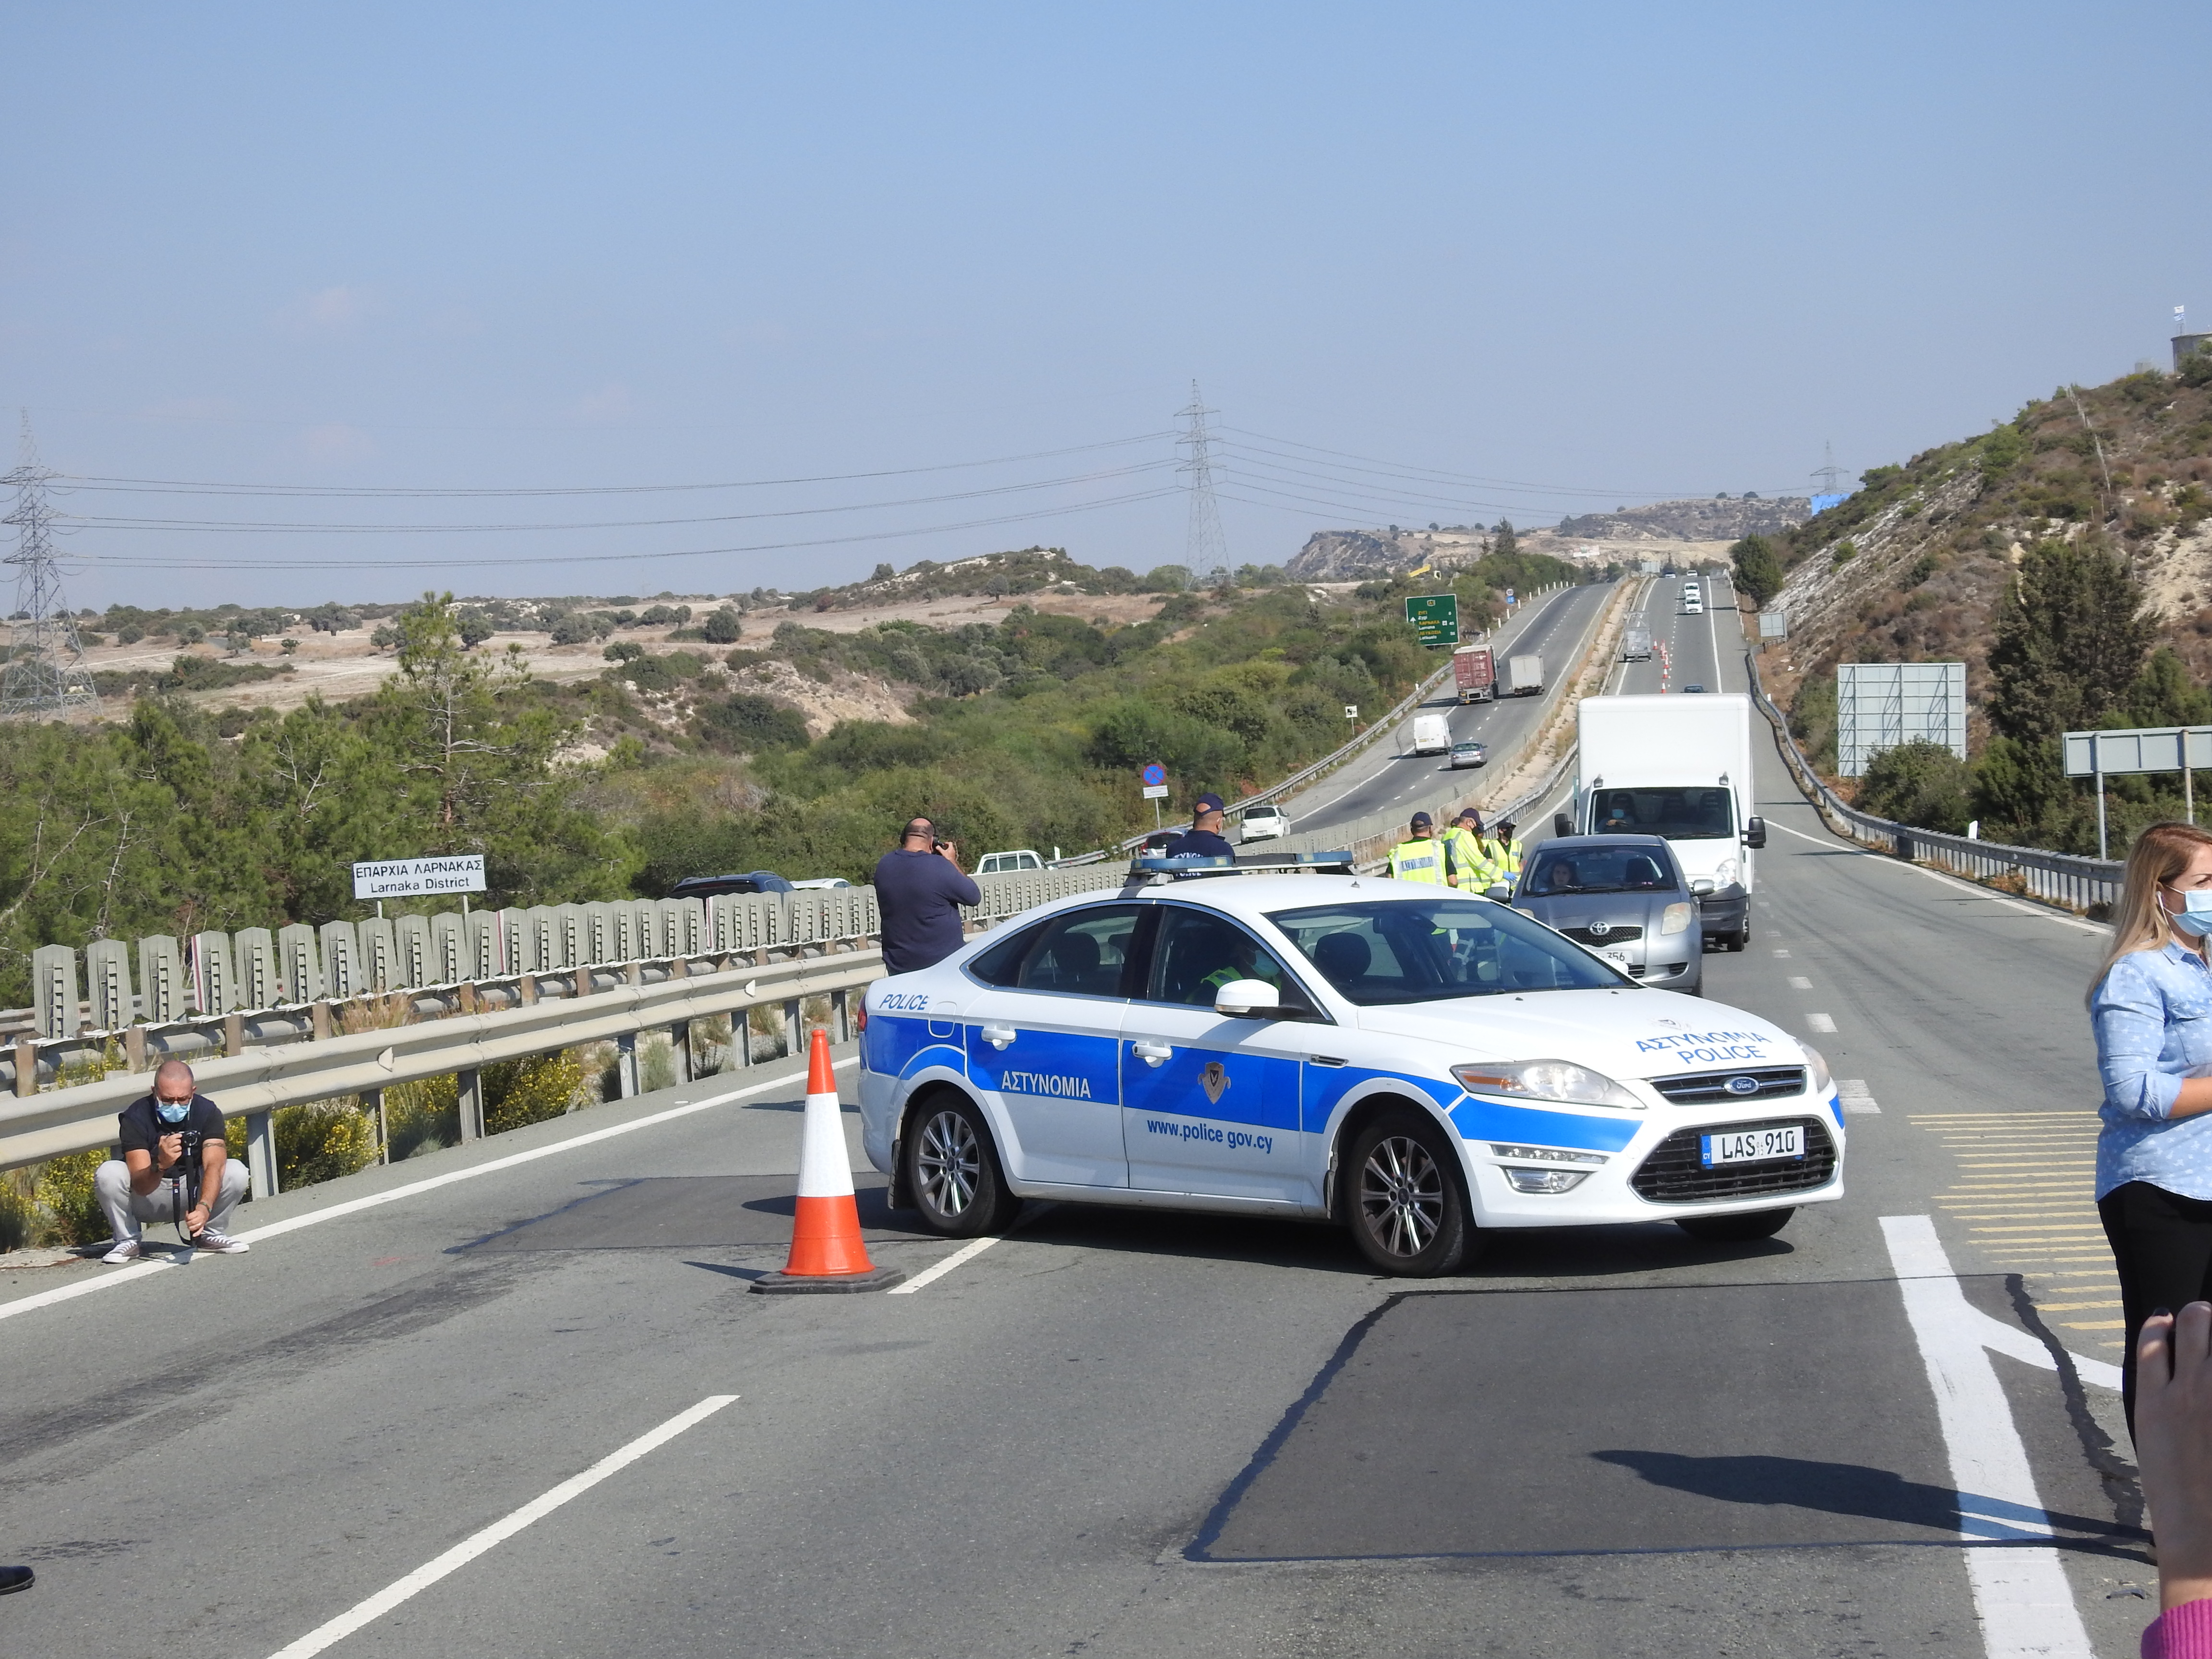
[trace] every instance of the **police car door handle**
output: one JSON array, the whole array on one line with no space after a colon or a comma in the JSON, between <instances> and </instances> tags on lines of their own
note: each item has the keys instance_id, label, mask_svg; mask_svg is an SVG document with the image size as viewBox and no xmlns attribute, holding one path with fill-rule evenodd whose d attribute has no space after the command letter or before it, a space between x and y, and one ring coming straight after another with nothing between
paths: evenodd
<instances>
[{"instance_id":1,"label":"police car door handle","mask_svg":"<svg viewBox=\"0 0 2212 1659\"><path fill-rule=\"evenodd\" d=\"M1001 1051L1015 1040L1017 1033L1011 1026L994 1024L985 1024L979 1029L982 1039Z\"/></svg>"},{"instance_id":2,"label":"police car door handle","mask_svg":"<svg viewBox=\"0 0 2212 1659\"><path fill-rule=\"evenodd\" d=\"M1173 1056L1172 1046L1163 1042L1139 1041L1133 1043L1133 1053L1156 1068Z\"/></svg>"}]
</instances>

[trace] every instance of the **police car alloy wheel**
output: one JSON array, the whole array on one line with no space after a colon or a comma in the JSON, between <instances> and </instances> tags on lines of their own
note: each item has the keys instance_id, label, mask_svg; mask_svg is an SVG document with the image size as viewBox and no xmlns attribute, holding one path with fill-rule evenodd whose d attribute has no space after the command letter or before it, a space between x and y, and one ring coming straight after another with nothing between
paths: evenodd
<instances>
[{"instance_id":1,"label":"police car alloy wheel","mask_svg":"<svg viewBox=\"0 0 2212 1659\"><path fill-rule=\"evenodd\" d=\"M906 1138L907 1188L929 1230L948 1237L974 1237L999 1231L1012 1222L1022 1201L1008 1191L985 1122L972 1103L956 1096L942 1095L919 1109Z\"/></svg>"},{"instance_id":2,"label":"police car alloy wheel","mask_svg":"<svg viewBox=\"0 0 2212 1659\"><path fill-rule=\"evenodd\" d=\"M1676 1224L1689 1236L1702 1242L1717 1243L1749 1242L1770 1237L1779 1232L1794 1213L1794 1206L1720 1216L1678 1218Z\"/></svg>"},{"instance_id":3,"label":"police car alloy wheel","mask_svg":"<svg viewBox=\"0 0 2212 1659\"><path fill-rule=\"evenodd\" d=\"M1377 1119L1357 1137L1346 1176L1346 1215L1356 1243L1370 1263L1389 1273L1416 1278L1453 1272L1467 1256L1469 1231L1455 1154L1432 1120L1411 1111L1395 1111Z\"/></svg>"}]
</instances>

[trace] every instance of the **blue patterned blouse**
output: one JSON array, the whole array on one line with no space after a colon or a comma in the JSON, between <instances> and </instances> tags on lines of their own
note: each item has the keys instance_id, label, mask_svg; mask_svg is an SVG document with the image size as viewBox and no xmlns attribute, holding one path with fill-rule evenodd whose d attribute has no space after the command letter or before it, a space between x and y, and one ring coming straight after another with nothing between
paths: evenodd
<instances>
[{"instance_id":1,"label":"blue patterned blouse","mask_svg":"<svg viewBox=\"0 0 2212 1659\"><path fill-rule=\"evenodd\" d=\"M2103 1091L2095 1188L2099 1199L2129 1182L2142 1181L2181 1197L2212 1200L2212 1112L2175 1120L2168 1116L2185 1077L2212 1072L2212 971L2195 951L2170 942L2161 949L2131 951L2116 961L2094 992L2092 1012Z\"/></svg>"}]
</instances>

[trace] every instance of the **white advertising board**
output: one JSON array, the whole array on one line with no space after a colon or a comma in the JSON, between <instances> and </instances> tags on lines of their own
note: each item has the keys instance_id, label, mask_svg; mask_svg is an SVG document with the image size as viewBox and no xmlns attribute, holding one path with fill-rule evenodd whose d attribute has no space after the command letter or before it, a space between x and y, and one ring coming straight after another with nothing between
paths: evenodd
<instances>
[{"instance_id":1,"label":"white advertising board","mask_svg":"<svg viewBox=\"0 0 2212 1659\"><path fill-rule=\"evenodd\" d=\"M354 896L360 901L451 893L482 892L487 890L483 854L416 858L398 860L356 862L353 866Z\"/></svg>"}]
</instances>

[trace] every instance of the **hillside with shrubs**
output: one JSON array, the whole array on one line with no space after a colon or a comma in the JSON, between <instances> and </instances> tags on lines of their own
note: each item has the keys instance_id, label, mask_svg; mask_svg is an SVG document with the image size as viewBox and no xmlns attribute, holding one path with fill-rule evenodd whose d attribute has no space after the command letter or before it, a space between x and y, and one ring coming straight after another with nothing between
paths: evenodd
<instances>
[{"instance_id":1,"label":"hillside with shrubs","mask_svg":"<svg viewBox=\"0 0 2212 1659\"><path fill-rule=\"evenodd\" d=\"M2096 851L2095 802L2087 783L2060 775L2058 734L2065 730L2212 723L2212 364L2202 351L2174 374L2144 369L2096 388L2062 387L1986 433L1867 471L1850 497L1782 536L1746 538L1731 550L1740 588L1749 599L1784 611L1789 641L1761 652L1762 673L1814 765L1833 775L1836 666L1842 662L1964 661L1968 671L1969 760L1919 744L1881 756L1856 786L1858 803L1885 816L1957 834L1978 819L1984 838L2078 853ZM2135 827L2182 812L2179 777L2109 780L2113 847L2123 849Z\"/></svg>"}]
</instances>

